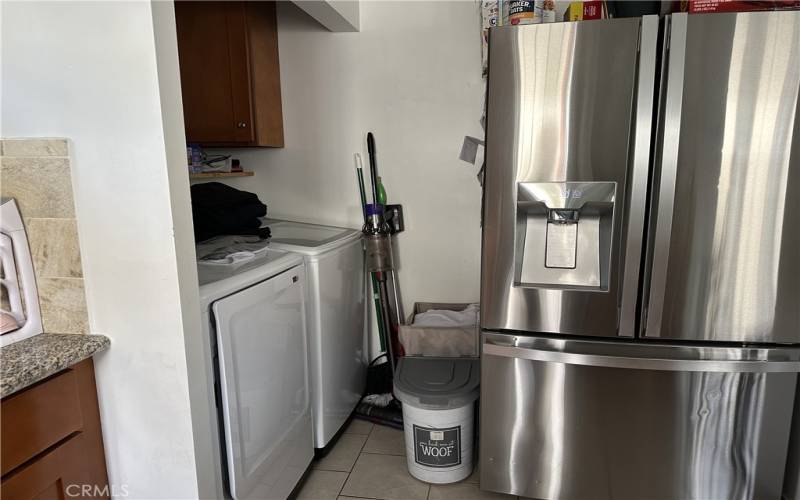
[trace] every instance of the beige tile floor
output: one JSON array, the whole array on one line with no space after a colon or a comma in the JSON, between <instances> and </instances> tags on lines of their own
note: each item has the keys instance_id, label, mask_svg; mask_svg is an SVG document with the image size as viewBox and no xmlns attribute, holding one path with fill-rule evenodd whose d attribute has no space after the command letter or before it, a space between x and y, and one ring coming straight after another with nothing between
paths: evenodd
<instances>
[{"instance_id":1,"label":"beige tile floor","mask_svg":"<svg viewBox=\"0 0 800 500\"><path fill-rule=\"evenodd\" d=\"M475 472L467 479L459 483L447 485L431 485L413 478L407 471L403 431L376 425L360 420L353 420L334 446L326 456L312 464L312 468L297 495L297 499L330 500L354 500L363 499L394 500L517 500L515 496L499 494L480 490L478 484L478 476Z\"/></svg>"}]
</instances>

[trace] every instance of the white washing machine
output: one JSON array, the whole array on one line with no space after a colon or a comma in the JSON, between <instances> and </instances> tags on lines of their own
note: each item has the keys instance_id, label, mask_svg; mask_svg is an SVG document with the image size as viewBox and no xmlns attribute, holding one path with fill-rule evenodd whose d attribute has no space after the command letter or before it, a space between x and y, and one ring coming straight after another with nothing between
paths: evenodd
<instances>
[{"instance_id":1,"label":"white washing machine","mask_svg":"<svg viewBox=\"0 0 800 500\"><path fill-rule=\"evenodd\" d=\"M286 499L308 468L314 454L309 392L305 316L305 267L301 256L268 248L251 259L235 265L208 264L198 261L198 271L205 338L209 339L208 380L214 383L215 394L209 397L212 413L218 417L219 436L213 442L219 443L217 484L226 484L224 495L237 499ZM202 244L198 249L198 255L203 255Z\"/></svg>"},{"instance_id":2,"label":"white washing machine","mask_svg":"<svg viewBox=\"0 0 800 500\"><path fill-rule=\"evenodd\" d=\"M271 231L270 247L302 255L305 261L308 287L307 318L314 441L316 448L324 448L347 420L360 400L366 383L366 369L364 349L364 267L361 231L352 229L269 219L264 219L264 223Z\"/></svg>"}]
</instances>

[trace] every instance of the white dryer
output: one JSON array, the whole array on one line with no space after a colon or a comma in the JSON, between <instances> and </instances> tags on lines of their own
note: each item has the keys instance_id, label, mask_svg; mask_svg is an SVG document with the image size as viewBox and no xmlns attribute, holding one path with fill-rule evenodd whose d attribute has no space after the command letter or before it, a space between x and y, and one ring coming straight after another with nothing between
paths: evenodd
<instances>
[{"instance_id":1,"label":"white dryer","mask_svg":"<svg viewBox=\"0 0 800 500\"><path fill-rule=\"evenodd\" d=\"M365 281L361 231L352 229L271 219L264 219L264 223L271 231L270 247L299 254L304 257L307 274L307 318L314 441L316 448L324 448L343 426L360 400L366 383L366 368L364 348Z\"/></svg>"},{"instance_id":2,"label":"white dryer","mask_svg":"<svg viewBox=\"0 0 800 500\"><path fill-rule=\"evenodd\" d=\"M303 259L295 254L268 249L246 262L233 265L197 263L205 337L209 340L209 379L214 383L220 438L218 481L227 485L224 494L236 499L286 499L307 469L313 457L313 446L309 388L307 374L307 343L305 323L305 270Z\"/></svg>"}]
</instances>

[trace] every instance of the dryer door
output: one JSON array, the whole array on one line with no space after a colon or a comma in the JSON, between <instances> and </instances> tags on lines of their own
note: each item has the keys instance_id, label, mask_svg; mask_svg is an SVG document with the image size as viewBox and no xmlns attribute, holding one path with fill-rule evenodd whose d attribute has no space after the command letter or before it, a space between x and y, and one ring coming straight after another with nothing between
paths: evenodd
<instances>
[{"instance_id":1,"label":"dryer door","mask_svg":"<svg viewBox=\"0 0 800 500\"><path fill-rule=\"evenodd\" d=\"M220 381L230 493L233 498L286 498L304 473L313 455L307 372L306 340L304 318L304 267L298 266L214 303L212 307L218 340Z\"/></svg>"}]
</instances>

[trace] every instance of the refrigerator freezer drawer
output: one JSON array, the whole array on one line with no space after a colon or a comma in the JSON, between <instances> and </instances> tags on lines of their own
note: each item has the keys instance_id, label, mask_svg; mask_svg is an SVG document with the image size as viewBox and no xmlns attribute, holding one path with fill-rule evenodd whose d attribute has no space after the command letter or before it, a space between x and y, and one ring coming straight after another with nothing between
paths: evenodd
<instances>
[{"instance_id":1,"label":"refrigerator freezer drawer","mask_svg":"<svg viewBox=\"0 0 800 500\"><path fill-rule=\"evenodd\" d=\"M764 350L729 350L672 348L647 352L648 346L630 346L642 357L610 356L608 343L538 339L484 334L481 377L480 482L483 489L543 499L711 499L780 498L788 446L797 373L796 351L789 351L793 361L764 362L780 352ZM681 358L671 365L662 355L671 350ZM726 354L734 354L738 359L725 361Z\"/></svg>"}]
</instances>

